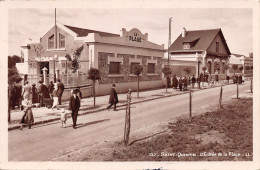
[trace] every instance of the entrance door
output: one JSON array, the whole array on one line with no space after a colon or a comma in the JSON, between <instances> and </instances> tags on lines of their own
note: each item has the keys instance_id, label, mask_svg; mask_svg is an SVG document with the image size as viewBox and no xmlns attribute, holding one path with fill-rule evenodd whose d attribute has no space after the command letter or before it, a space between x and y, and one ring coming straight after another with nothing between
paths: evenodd
<instances>
[{"instance_id":1,"label":"entrance door","mask_svg":"<svg viewBox=\"0 0 260 170\"><path fill-rule=\"evenodd\" d=\"M40 64L40 74L43 75L43 72L42 70L45 66L48 70L47 71L47 76L49 73L49 62L42 62L38 63Z\"/></svg>"}]
</instances>

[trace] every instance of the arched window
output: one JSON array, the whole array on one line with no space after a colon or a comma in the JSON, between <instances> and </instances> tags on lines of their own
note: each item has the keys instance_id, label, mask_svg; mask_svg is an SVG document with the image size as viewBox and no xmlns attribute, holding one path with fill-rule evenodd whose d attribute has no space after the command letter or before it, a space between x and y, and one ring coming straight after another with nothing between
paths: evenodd
<instances>
[{"instance_id":1,"label":"arched window","mask_svg":"<svg viewBox=\"0 0 260 170\"><path fill-rule=\"evenodd\" d=\"M54 35L53 35L49 37L48 42L48 49L54 49Z\"/></svg>"},{"instance_id":2,"label":"arched window","mask_svg":"<svg viewBox=\"0 0 260 170\"><path fill-rule=\"evenodd\" d=\"M61 34L59 34L59 48L65 48L65 36Z\"/></svg>"}]
</instances>

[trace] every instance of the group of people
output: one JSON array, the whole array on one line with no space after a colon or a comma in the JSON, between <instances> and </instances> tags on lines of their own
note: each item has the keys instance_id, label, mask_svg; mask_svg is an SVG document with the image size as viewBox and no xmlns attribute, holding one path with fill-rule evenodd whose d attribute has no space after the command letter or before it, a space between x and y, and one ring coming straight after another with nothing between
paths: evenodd
<instances>
[{"instance_id":1,"label":"group of people","mask_svg":"<svg viewBox=\"0 0 260 170\"><path fill-rule=\"evenodd\" d=\"M21 103L21 110L24 110L24 113L20 122L21 124L20 130L24 129L23 128L23 124L28 124L29 130L34 121L32 109L33 106L39 105L40 107L44 106L44 99L51 99L52 101L52 109L56 107L59 109L59 105L61 105L61 98L64 90L64 86L60 81L58 78L58 82L54 84L51 81L48 87L45 85L43 83L40 79L39 83L39 87L37 89L35 84L34 83L30 86L28 81L26 81L25 80L23 89L21 95L22 102Z\"/></svg>"},{"instance_id":2,"label":"group of people","mask_svg":"<svg viewBox=\"0 0 260 170\"><path fill-rule=\"evenodd\" d=\"M189 85L193 90L195 88L195 84L197 84L197 87L200 88L201 86L201 82L205 82L209 84L207 85L213 85L214 83L219 81L219 79L218 75L213 76L208 74L204 74L202 73L197 77L196 78L194 74L192 77L184 76L185 77L180 76L178 78L175 74L172 79L172 85L169 78L168 79L168 87L173 87L175 89L179 88L180 91L184 91L188 90Z\"/></svg>"}]
</instances>

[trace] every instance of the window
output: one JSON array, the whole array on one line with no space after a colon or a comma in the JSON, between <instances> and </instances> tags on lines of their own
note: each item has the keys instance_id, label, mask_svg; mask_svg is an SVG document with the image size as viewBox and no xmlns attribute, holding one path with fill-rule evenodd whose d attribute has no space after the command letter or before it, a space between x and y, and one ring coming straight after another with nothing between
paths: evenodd
<instances>
[{"instance_id":1,"label":"window","mask_svg":"<svg viewBox=\"0 0 260 170\"><path fill-rule=\"evenodd\" d=\"M183 49L190 49L190 43L184 43L183 45Z\"/></svg>"},{"instance_id":2,"label":"window","mask_svg":"<svg viewBox=\"0 0 260 170\"><path fill-rule=\"evenodd\" d=\"M59 34L59 48L65 48L65 36L61 34Z\"/></svg>"},{"instance_id":3,"label":"window","mask_svg":"<svg viewBox=\"0 0 260 170\"><path fill-rule=\"evenodd\" d=\"M110 62L109 67L109 74L120 74L120 62Z\"/></svg>"},{"instance_id":4,"label":"window","mask_svg":"<svg viewBox=\"0 0 260 170\"><path fill-rule=\"evenodd\" d=\"M155 64L153 63L148 63L148 73L155 73Z\"/></svg>"},{"instance_id":5,"label":"window","mask_svg":"<svg viewBox=\"0 0 260 170\"><path fill-rule=\"evenodd\" d=\"M132 62L130 66L130 74L134 74L134 67L137 65L139 65L139 63Z\"/></svg>"},{"instance_id":6,"label":"window","mask_svg":"<svg viewBox=\"0 0 260 170\"><path fill-rule=\"evenodd\" d=\"M48 43L48 49L54 49L54 36L53 34L50 38L49 36Z\"/></svg>"},{"instance_id":7,"label":"window","mask_svg":"<svg viewBox=\"0 0 260 170\"><path fill-rule=\"evenodd\" d=\"M216 52L219 53L219 42L216 42Z\"/></svg>"}]
</instances>

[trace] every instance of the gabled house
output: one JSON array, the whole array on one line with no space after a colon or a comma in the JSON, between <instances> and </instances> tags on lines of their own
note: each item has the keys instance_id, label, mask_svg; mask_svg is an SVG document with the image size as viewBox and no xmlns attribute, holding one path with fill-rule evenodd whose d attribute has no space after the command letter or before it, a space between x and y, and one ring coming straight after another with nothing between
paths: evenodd
<instances>
[{"instance_id":1,"label":"gabled house","mask_svg":"<svg viewBox=\"0 0 260 170\"><path fill-rule=\"evenodd\" d=\"M98 68L101 72L101 79L97 85L96 90L97 95L107 94L113 83L117 83L118 92L123 92L128 90L128 88L135 90L136 86L137 76L133 74L133 69L136 64L142 65L144 67L140 81L140 88L142 89L159 87L163 85L161 74L162 74L162 59L166 50L164 49L164 45L159 45L152 42L148 41L148 33L143 34L140 30L135 28L129 31L123 28L122 35L71 26L60 24L62 23L57 23L57 25L52 27L48 32L44 34L42 38L39 37L40 42L36 43L27 42L21 46L24 57L26 69L25 74L27 74L31 84L32 82L37 83L39 78L43 77L43 73L47 73L47 80L43 83L47 84L54 79L54 74L61 79L61 81L65 83L65 87L70 88L78 86L81 81L81 86L86 85L87 72L91 67ZM69 55L72 59L76 50L80 51L78 74L82 76L76 80L70 79L72 71L71 68L72 63L68 59Z\"/></svg>"},{"instance_id":2,"label":"gabled house","mask_svg":"<svg viewBox=\"0 0 260 170\"><path fill-rule=\"evenodd\" d=\"M187 31L184 27L182 34L180 34L178 38L173 42L169 48L169 52L171 57L170 64L173 70L173 74L180 76L189 75L187 76L195 75L199 75L202 71L203 66L207 67L206 71L210 74L217 74L223 78L226 72L223 66L228 64L229 56L231 54L221 29L201 30L195 30ZM188 69L187 68L191 71L188 75L186 71L184 71Z\"/></svg>"}]
</instances>

